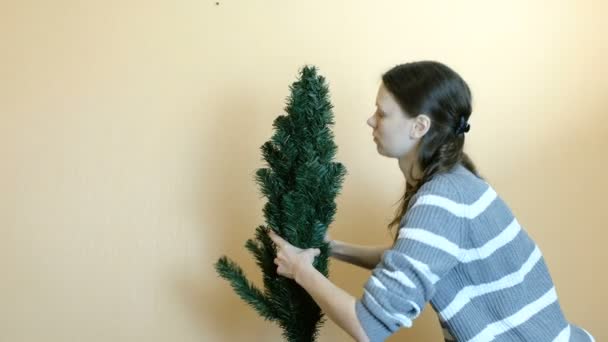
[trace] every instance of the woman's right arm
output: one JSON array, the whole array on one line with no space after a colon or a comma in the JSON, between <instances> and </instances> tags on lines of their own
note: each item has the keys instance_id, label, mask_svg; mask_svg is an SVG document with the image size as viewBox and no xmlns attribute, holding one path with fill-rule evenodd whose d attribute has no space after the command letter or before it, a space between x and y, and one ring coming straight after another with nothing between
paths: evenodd
<instances>
[{"instance_id":1,"label":"woman's right arm","mask_svg":"<svg viewBox=\"0 0 608 342\"><path fill-rule=\"evenodd\" d=\"M337 240L330 240L331 256L339 260L358 266L371 270L374 269L381 260L383 253L391 246L363 246L351 244Z\"/></svg>"}]
</instances>

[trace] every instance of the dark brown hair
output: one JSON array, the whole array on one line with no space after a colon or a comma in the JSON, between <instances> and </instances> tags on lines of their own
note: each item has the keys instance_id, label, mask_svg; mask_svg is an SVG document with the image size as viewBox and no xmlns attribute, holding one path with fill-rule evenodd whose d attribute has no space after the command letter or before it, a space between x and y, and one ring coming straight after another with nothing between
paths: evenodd
<instances>
[{"instance_id":1,"label":"dark brown hair","mask_svg":"<svg viewBox=\"0 0 608 342\"><path fill-rule=\"evenodd\" d=\"M388 227L390 231L398 225L408 209L410 200L423 184L431 180L435 175L449 170L457 164L460 163L481 179L473 162L463 150L465 139L462 123L466 124L472 112L472 94L466 82L454 71L446 65L433 61L419 61L395 66L382 75L383 86L390 92L407 115L414 117L422 113L430 117L431 125L428 132L421 138L418 148L417 159L423 173L422 177L413 182L412 169L408 172L406 188L403 196L400 200L400 205Z\"/></svg>"}]
</instances>

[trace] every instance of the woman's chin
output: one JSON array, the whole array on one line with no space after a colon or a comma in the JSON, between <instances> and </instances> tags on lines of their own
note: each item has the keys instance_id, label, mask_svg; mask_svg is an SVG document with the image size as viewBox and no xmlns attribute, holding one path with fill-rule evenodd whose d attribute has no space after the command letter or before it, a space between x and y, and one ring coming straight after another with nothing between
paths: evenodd
<instances>
[{"instance_id":1,"label":"woman's chin","mask_svg":"<svg viewBox=\"0 0 608 342\"><path fill-rule=\"evenodd\" d=\"M376 147L376 149L379 155L383 156L387 156L385 151L384 150L381 146L377 144Z\"/></svg>"}]
</instances>

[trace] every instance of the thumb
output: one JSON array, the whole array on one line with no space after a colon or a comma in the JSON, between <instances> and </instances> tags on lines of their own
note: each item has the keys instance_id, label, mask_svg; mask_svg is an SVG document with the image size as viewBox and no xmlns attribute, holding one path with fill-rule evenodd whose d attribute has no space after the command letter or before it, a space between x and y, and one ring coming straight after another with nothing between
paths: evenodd
<instances>
[{"instance_id":1,"label":"thumb","mask_svg":"<svg viewBox=\"0 0 608 342\"><path fill-rule=\"evenodd\" d=\"M319 255L320 254L320 250L317 248L311 248L304 250L302 253L313 258Z\"/></svg>"}]
</instances>

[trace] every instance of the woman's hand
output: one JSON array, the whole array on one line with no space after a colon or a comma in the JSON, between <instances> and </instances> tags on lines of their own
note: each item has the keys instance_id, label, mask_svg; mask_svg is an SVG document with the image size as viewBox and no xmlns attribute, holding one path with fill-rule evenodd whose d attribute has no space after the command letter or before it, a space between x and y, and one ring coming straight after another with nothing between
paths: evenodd
<instances>
[{"instance_id":1,"label":"woman's hand","mask_svg":"<svg viewBox=\"0 0 608 342\"><path fill-rule=\"evenodd\" d=\"M334 240L332 240L329 234L329 230L327 230L324 238L324 242L328 243L330 248L329 249L330 256L333 256L333 252L332 251L335 245L335 244Z\"/></svg>"},{"instance_id":2,"label":"woman's hand","mask_svg":"<svg viewBox=\"0 0 608 342\"><path fill-rule=\"evenodd\" d=\"M329 243L333 242L332 241L332 240L329 234L329 231L326 231L326 233L324 237L324 242Z\"/></svg>"},{"instance_id":3,"label":"woman's hand","mask_svg":"<svg viewBox=\"0 0 608 342\"><path fill-rule=\"evenodd\" d=\"M274 262L277 266L277 273L288 278L295 279L297 273L304 267L312 265L313 262L316 256L320 255L320 250L316 248L303 249L293 246L279 236L271 230L270 230L268 234L277 247L277 256L274 260Z\"/></svg>"}]
</instances>

